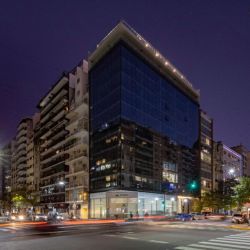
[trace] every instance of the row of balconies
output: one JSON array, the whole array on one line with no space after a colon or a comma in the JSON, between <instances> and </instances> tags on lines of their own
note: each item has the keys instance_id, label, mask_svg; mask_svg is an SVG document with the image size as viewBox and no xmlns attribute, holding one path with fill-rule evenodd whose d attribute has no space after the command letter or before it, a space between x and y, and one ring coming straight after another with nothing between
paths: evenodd
<instances>
[{"instance_id":1,"label":"row of balconies","mask_svg":"<svg viewBox=\"0 0 250 250\"><path fill-rule=\"evenodd\" d=\"M51 118L53 116L59 112L60 110L64 108L68 101L66 98L65 98L58 100L58 102L54 104L56 105L51 106L51 109L47 111L45 115L42 115L40 122L43 125L45 125Z\"/></svg>"},{"instance_id":2,"label":"row of balconies","mask_svg":"<svg viewBox=\"0 0 250 250\"><path fill-rule=\"evenodd\" d=\"M64 87L61 91L59 91L55 97L41 110L41 116L45 116L53 107L54 106L58 103L58 101L64 98L66 98L67 91Z\"/></svg>"},{"instance_id":3,"label":"row of balconies","mask_svg":"<svg viewBox=\"0 0 250 250\"><path fill-rule=\"evenodd\" d=\"M69 158L69 154L63 153L65 154L58 156L60 157L54 158L51 160L49 157L47 162L46 160L46 163L42 163L41 169L45 169L53 166L58 164L62 162L64 162Z\"/></svg>"}]
</instances>

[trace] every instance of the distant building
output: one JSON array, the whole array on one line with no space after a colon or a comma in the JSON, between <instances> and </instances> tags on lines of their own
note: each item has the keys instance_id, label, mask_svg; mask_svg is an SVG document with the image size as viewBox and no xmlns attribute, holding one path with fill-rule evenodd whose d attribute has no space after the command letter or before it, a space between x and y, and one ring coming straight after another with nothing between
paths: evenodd
<instances>
[{"instance_id":1,"label":"distant building","mask_svg":"<svg viewBox=\"0 0 250 250\"><path fill-rule=\"evenodd\" d=\"M33 129L32 119L30 118L24 118L26 119L22 119L18 126L16 135L15 140L12 145L11 170L11 188L12 192L19 191L26 191L27 185L26 179L27 175L28 159L28 146L32 137Z\"/></svg>"},{"instance_id":2,"label":"distant building","mask_svg":"<svg viewBox=\"0 0 250 250\"><path fill-rule=\"evenodd\" d=\"M27 192L31 198L40 196L39 195L39 179L37 179L37 175L41 174L40 173L40 169L36 167L35 163L36 159L37 156L35 152L34 141L34 129L37 125L39 121L40 117L40 115L41 114L37 113L32 117L32 129L33 127L32 133L30 137L29 142L27 146L27 163L26 182L26 188Z\"/></svg>"},{"instance_id":3,"label":"distant building","mask_svg":"<svg viewBox=\"0 0 250 250\"><path fill-rule=\"evenodd\" d=\"M250 177L250 153L248 149L244 146L241 143L240 145L234 146L231 148L235 151L241 155L243 160L243 176L247 176Z\"/></svg>"},{"instance_id":4,"label":"distant building","mask_svg":"<svg viewBox=\"0 0 250 250\"><path fill-rule=\"evenodd\" d=\"M215 142L214 145L214 157L213 163L214 161L215 177L215 189L218 190L225 190L225 183L228 183L234 181L238 181L241 176L242 178L243 174L243 159L242 155L238 153L221 142Z\"/></svg>"},{"instance_id":5,"label":"distant building","mask_svg":"<svg viewBox=\"0 0 250 250\"><path fill-rule=\"evenodd\" d=\"M9 200L11 191L11 142L0 149L0 200Z\"/></svg>"},{"instance_id":6,"label":"distant building","mask_svg":"<svg viewBox=\"0 0 250 250\"><path fill-rule=\"evenodd\" d=\"M208 192L212 190L214 185L213 174L214 176L213 163L213 120L203 111L201 111L200 114L200 148L201 146L200 155L200 163L201 193L203 193Z\"/></svg>"}]
</instances>

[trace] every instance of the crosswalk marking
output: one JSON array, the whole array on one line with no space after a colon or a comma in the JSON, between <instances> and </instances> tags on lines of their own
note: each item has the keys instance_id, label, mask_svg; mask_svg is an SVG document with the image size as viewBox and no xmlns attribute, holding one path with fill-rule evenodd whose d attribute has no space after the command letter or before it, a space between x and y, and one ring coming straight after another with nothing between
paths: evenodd
<instances>
[{"instance_id":1,"label":"crosswalk marking","mask_svg":"<svg viewBox=\"0 0 250 250\"><path fill-rule=\"evenodd\" d=\"M244 235L246 236L242 235L244 236L239 235L241 236L234 235L236 236L229 236L231 237L227 236L225 237L228 238L239 238L250 239L250 236Z\"/></svg>"},{"instance_id":2,"label":"crosswalk marking","mask_svg":"<svg viewBox=\"0 0 250 250\"><path fill-rule=\"evenodd\" d=\"M248 231L247 233L243 233L239 234L229 235L222 237L220 237L206 241L202 241L194 244L190 244L186 246L179 246L174 249L185 250L196 250L200 249L202 250L206 249L215 250L241 250L246 249L250 250L250 234Z\"/></svg>"},{"instance_id":3,"label":"crosswalk marking","mask_svg":"<svg viewBox=\"0 0 250 250\"><path fill-rule=\"evenodd\" d=\"M238 241L239 242L249 242L250 244L250 239L236 238L225 238L227 239L223 238L218 238L216 239L222 240L226 240L228 242L232 242L230 241L234 242Z\"/></svg>"},{"instance_id":4,"label":"crosswalk marking","mask_svg":"<svg viewBox=\"0 0 250 250\"><path fill-rule=\"evenodd\" d=\"M228 248L232 247L232 246L231 244L226 244L222 243L212 242L208 241L210 242L199 242L199 244L216 245L214 246L230 247ZM249 250L249 246L233 246L233 247L236 247L242 249L248 249Z\"/></svg>"},{"instance_id":5,"label":"crosswalk marking","mask_svg":"<svg viewBox=\"0 0 250 250\"><path fill-rule=\"evenodd\" d=\"M249 242L236 241L232 242L228 242L228 240L213 239L209 241L215 242L228 243L232 243L236 245L238 244L243 245L249 245Z\"/></svg>"},{"instance_id":6,"label":"crosswalk marking","mask_svg":"<svg viewBox=\"0 0 250 250\"><path fill-rule=\"evenodd\" d=\"M203 250L204 248L207 249L222 250L238 250L234 248L229 247L231 248L226 247L228 248L224 248L220 246L221 247L217 246L209 246L196 244L192 244L189 246L196 247L202 247ZM192 250L196 250L198 248L192 248Z\"/></svg>"},{"instance_id":7,"label":"crosswalk marking","mask_svg":"<svg viewBox=\"0 0 250 250\"><path fill-rule=\"evenodd\" d=\"M208 230L212 231L217 230L228 232L226 231L238 231L237 229L225 228L218 227L214 226L212 227L207 226L191 225L162 225L162 227L167 228L176 228L187 229L204 230Z\"/></svg>"}]
</instances>

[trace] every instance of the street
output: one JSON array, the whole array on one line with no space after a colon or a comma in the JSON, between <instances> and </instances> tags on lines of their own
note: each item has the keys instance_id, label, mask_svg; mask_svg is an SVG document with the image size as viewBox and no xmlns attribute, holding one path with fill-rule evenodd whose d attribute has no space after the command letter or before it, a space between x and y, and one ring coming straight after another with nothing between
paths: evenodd
<instances>
[{"instance_id":1,"label":"street","mask_svg":"<svg viewBox=\"0 0 250 250\"><path fill-rule=\"evenodd\" d=\"M60 224L51 226L43 225L36 226L28 225L22 225L16 224L0 227L0 250L25 250L29 249L38 250L44 249L49 250L69 249L74 250L86 249L90 250L103 249L157 249L161 250L172 249L186 250L197 249L216 249L220 250L229 249L250 249L250 231L242 231L226 227L224 224L220 225L214 222L189 222L172 224L156 223L118 223L102 224L80 225L68 225Z\"/></svg>"}]
</instances>

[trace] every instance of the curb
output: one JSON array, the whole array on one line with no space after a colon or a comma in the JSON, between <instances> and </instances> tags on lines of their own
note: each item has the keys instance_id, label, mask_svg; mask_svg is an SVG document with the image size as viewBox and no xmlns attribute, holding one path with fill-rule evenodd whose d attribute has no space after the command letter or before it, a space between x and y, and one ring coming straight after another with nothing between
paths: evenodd
<instances>
[{"instance_id":1,"label":"curb","mask_svg":"<svg viewBox=\"0 0 250 250\"><path fill-rule=\"evenodd\" d=\"M250 229L250 227L246 227L234 226L230 226L226 228L230 228L233 229L244 230L249 231Z\"/></svg>"}]
</instances>

